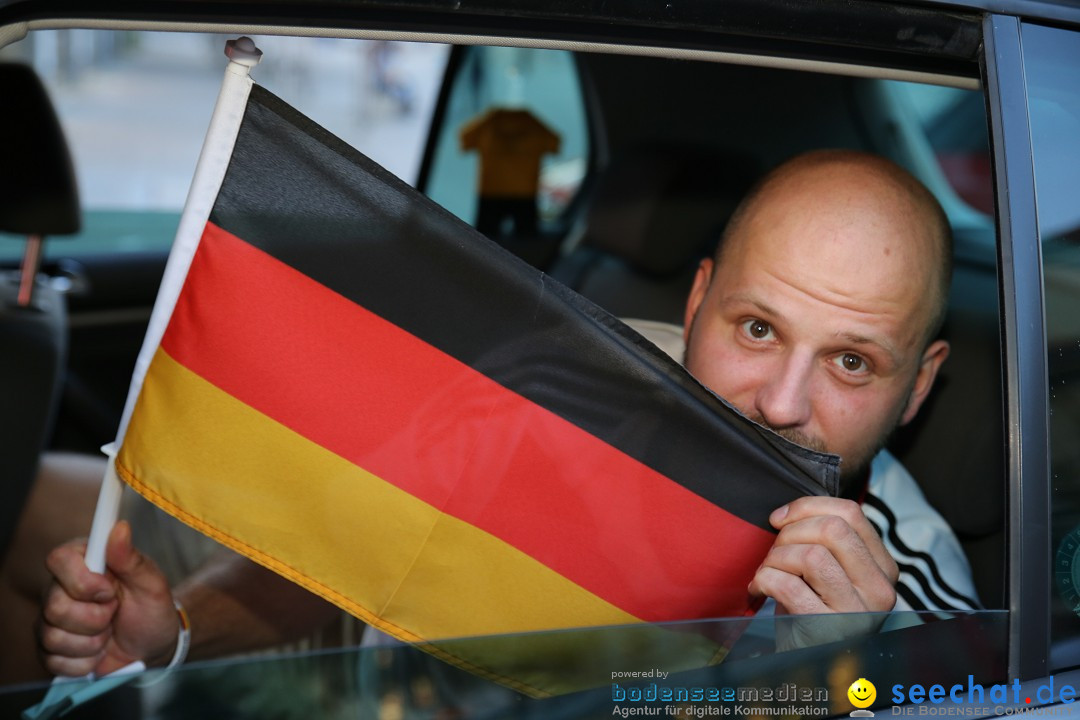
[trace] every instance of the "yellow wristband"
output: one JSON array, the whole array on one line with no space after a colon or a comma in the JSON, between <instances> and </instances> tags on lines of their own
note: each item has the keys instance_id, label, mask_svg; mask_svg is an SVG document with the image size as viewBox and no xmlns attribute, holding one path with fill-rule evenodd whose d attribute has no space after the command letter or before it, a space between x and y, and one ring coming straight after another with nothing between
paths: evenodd
<instances>
[{"instance_id":1,"label":"yellow wristband","mask_svg":"<svg viewBox=\"0 0 1080 720\"><path fill-rule=\"evenodd\" d=\"M179 627L177 645L173 656L165 670L169 671L182 664L185 660L189 650L191 641L190 621L186 611L180 602L174 598L173 602L179 618Z\"/></svg>"},{"instance_id":2,"label":"yellow wristband","mask_svg":"<svg viewBox=\"0 0 1080 720\"><path fill-rule=\"evenodd\" d=\"M191 636L190 629L190 621L186 611L179 601L174 598L173 603L178 615L179 627L176 647L173 656L168 665L151 675L151 679L135 683L135 687L148 687L156 684L169 675L171 671L180 665L185 661L190 645Z\"/></svg>"}]
</instances>

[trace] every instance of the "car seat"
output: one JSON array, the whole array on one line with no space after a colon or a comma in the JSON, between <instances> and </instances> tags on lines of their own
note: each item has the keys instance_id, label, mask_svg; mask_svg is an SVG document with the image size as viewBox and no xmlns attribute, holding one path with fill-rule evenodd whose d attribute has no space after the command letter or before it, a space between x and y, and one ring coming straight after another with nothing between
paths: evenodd
<instances>
[{"instance_id":1,"label":"car seat","mask_svg":"<svg viewBox=\"0 0 1080 720\"><path fill-rule=\"evenodd\" d=\"M0 166L0 232L28 236L21 270L0 274L0 450L4 471L0 478L0 557L6 550L47 441L58 400L66 349L66 307L63 295L37 277L45 235L77 233L81 223L75 175L63 133L44 87L32 69L17 63L0 63L0 96L6 99L4 112L0 113L0 136L7 148Z\"/></svg>"},{"instance_id":2,"label":"car seat","mask_svg":"<svg viewBox=\"0 0 1080 720\"><path fill-rule=\"evenodd\" d=\"M686 300L699 259L710 255L728 218L756 178L755 165L746 158L721 154L709 148L655 145L638 146L617 156L598 177L585 216L584 225L572 247L553 263L549 274L618 316L681 323Z\"/></svg>"},{"instance_id":3,"label":"car seat","mask_svg":"<svg viewBox=\"0 0 1080 720\"><path fill-rule=\"evenodd\" d=\"M925 496L955 531L969 560L980 601L987 608L1005 608L1005 444L1003 418L1001 355L995 314L951 310L941 335L951 343L950 357L942 367L932 392L912 423L899 429L889 443L890 449L920 483Z\"/></svg>"}]
</instances>

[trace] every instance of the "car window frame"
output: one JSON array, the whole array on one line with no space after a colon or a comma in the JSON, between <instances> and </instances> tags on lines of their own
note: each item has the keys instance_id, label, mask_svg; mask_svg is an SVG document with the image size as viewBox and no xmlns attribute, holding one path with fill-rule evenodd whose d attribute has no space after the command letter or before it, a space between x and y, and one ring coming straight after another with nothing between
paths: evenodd
<instances>
[{"instance_id":1,"label":"car window frame","mask_svg":"<svg viewBox=\"0 0 1080 720\"><path fill-rule=\"evenodd\" d=\"M997 214L1006 418L1009 543L1008 553L1010 630L1009 635L1009 675L1024 680L1045 676L1048 668L1051 558L1049 512L1049 428L1048 423L1046 341L1043 300L1041 248L1036 223L1032 152L1020 39L1020 21L1017 17L991 14L984 19L984 83L988 99Z\"/></svg>"}]
</instances>

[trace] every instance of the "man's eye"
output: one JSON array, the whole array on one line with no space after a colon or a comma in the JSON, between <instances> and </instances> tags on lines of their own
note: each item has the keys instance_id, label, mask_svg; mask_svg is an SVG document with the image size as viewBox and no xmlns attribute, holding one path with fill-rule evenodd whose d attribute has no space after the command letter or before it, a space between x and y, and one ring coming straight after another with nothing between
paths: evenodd
<instances>
[{"instance_id":1,"label":"man's eye","mask_svg":"<svg viewBox=\"0 0 1080 720\"><path fill-rule=\"evenodd\" d=\"M849 373L860 374L868 371L868 366L864 358L854 353L844 353L836 357L834 361L844 370Z\"/></svg>"},{"instance_id":2,"label":"man's eye","mask_svg":"<svg viewBox=\"0 0 1080 720\"><path fill-rule=\"evenodd\" d=\"M763 321L754 319L750 319L743 322L742 326L745 333L756 340L765 340L772 339L773 333L772 327L767 323Z\"/></svg>"}]
</instances>

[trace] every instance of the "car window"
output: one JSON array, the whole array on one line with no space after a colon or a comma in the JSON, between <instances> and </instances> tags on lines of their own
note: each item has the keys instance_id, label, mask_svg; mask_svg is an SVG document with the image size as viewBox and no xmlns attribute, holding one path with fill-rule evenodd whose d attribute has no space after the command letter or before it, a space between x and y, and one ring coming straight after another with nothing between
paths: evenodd
<instances>
[{"instance_id":1,"label":"car window","mask_svg":"<svg viewBox=\"0 0 1080 720\"><path fill-rule=\"evenodd\" d=\"M1045 310L1048 356L1052 535L1056 587L1052 593L1051 635L1052 639L1051 672L1080 665L1080 471L1080 353L1080 328L1076 310L1080 295L1080 207L1076 197L1080 183L1080 90L1075 81L1075 68L1080 66L1080 34L1034 25L1023 25L1022 35L1036 194L1037 217L1044 264Z\"/></svg>"},{"instance_id":2,"label":"car window","mask_svg":"<svg viewBox=\"0 0 1080 720\"><path fill-rule=\"evenodd\" d=\"M880 120L877 132L882 150L911 170L931 189L945 210L953 230L955 254L960 265L971 262L987 267L996 263L996 236L994 226L994 202L986 105L983 93L978 90L913 82L881 81L880 101L892 108L892 112ZM971 298L954 293L953 300L968 305Z\"/></svg>"},{"instance_id":3,"label":"car window","mask_svg":"<svg viewBox=\"0 0 1080 720\"><path fill-rule=\"evenodd\" d=\"M102 44L100 63L90 51L78 69L63 69L60 34L35 33L33 48L18 50L40 62L69 130L80 172L96 173L83 182L88 232L112 250L166 247L170 240L220 79L220 51L202 52L221 37L121 34ZM815 74L658 59L595 55L588 60L598 77L608 81L600 91L608 105L608 133L616 143L689 142L694 149L717 142L734 168L744 151L760 153L761 170L788 155L811 147L846 146L885 152L888 146L864 143L860 123L844 102L856 80ZM446 52L442 48L314 39L259 38L268 60L253 73L262 84L406 179L413 178ZM466 220L476 222L478 153L462 144L462 128L493 108L527 109L560 139L558 150L542 154L538 206L541 224L552 223L572 204L589 169L590 142L575 56L562 51L476 47L466 51L447 100L426 189L433 198ZM686 680L686 684L768 683L774 688L788 682L830 688L831 698L841 698L861 670L891 683L945 682L951 674L996 680L1003 674L1004 612L957 613L945 622L911 623L912 627L862 638L867 650L854 661L849 643L776 655L768 641L749 649L750 634L743 635L738 654L719 666L734 674ZM181 111L195 132L183 139L162 133L145 157L150 165L176 154L185 160L159 178L126 155L133 131L94 135L120 121L108 113L135 116L161 133L169 123L169 110L138 99L125 106L118 88L136 79L151 88L165 76L180 77L180 87L192 86ZM438 680L418 681L407 671L374 695L379 703L407 693L434 693ZM635 631L612 634L608 674L646 671L647 661L627 665L625 650ZM641 97L632 90L656 93L651 112L632 113ZM731 95L716 93L702 99L690 92L711 86L731 88ZM218 60L179 68L186 53ZM611 715L614 688L605 686L602 715ZM323 89L316 81L328 68L339 82ZM822 714L846 713L852 708L835 699ZM918 649L935 651L924 664L908 660ZM81 142L78 137L113 139L112 153L105 154L105 143ZM496 696L499 687L480 683L478 694ZM973 626L988 645L964 640ZM771 618L753 621L771 639ZM384 156L387 149L404 150L405 160ZM421 80L410 80L408 69L422 65ZM639 84L644 76L662 80L654 88ZM948 643L942 639L958 628L967 628ZM69 38L105 38L69 31ZM339 92L343 80L356 94ZM101 153L100 166L85 159ZM186 46L203 42L199 53ZM888 704L885 693L876 707ZM720 129L729 116L736 120ZM65 79L69 73L85 80Z\"/></svg>"},{"instance_id":4,"label":"car window","mask_svg":"<svg viewBox=\"0 0 1080 720\"><path fill-rule=\"evenodd\" d=\"M492 159L477 132L487 113L500 110L527 111L558 137L557 143L548 146L536 145L540 155L539 182L535 199L541 225L549 224L556 220L574 198L586 173L589 150L589 140L585 107L574 56L565 51L493 47L473 47L465 50L461 66L454 77L435 144L431 167L424 191L436 201L461 218L475 225L478 218L478 182L481 178L481 157ZM508 234L522 234L521 228L506 227ZM476 129L469 133L470 123Z\"/></svg>"},{"instance_id":5,"label":"car window","mask_svg":"<svg viewBox=\"0 0 1080 720\"><path fill-rule=\"evenodd\" d=\"M61 30L35 32L0 53L1 58L31 63L45 82L67 137L77 174L84 227L77 236L46 239L46 257L167 250L171 243L221 81L222 36L206 34ZM309 116L407 181L414 182L449 48L433 44L270 36L255 38L266 55L252 77L284 100L304 107ZM17 237L0 235L0 260L14 261L23 251Z\"/></svg>"},{"instance_id":6,"label":"car window","mask_svg":"<svg viewBox=\"0 0 1080 720\"><path fill-rule=\"evenodd\" d=\"M915 116L921 125L935 158L954 192L966 205L991 218L995 212L985 105L982 94L977 91L918 83L895 82L896 86L906 97Z\"/></svg>"},{"instance_id":7,"label":"car window","mask_svg":"<svg viewBox=\"0 0 1080 720\"><path fill-rule=\"evenodd\" d=\"M1003 677L1002 639L1008 626L1006 611L983 611L946 618L908 613L893 618L908 628L779 653L774 651L771 637L788 620L772 617L715 619L690 623L644 624L454 639L412 647L391 640L362 647L188 663L157 682L157 670L97 700L98 718L125 707L125 717L173 719L209 716L254 720L269 718L541 718L556 720L615 717L847 717L858 708L888 714L892 706L909 705L910 715L921 714L910 703L932 711L951 697L972 712L970 697L992 702L990 681L972 697L980 678ZM728 638L731 651L707 665L684 662L678 651L700 637ZM431 656L425 649L443 658L481 652L494 663L513 657L498 679L477 675ZM0 688L0 709L22 710L41 699L43 687ZM809 617L812 622L834 622L838 631L852 617ZM526 686L535 680L543 684L543 692ZM861 682L855 701L849 689Z\"/></svg>"}]
</instances>

